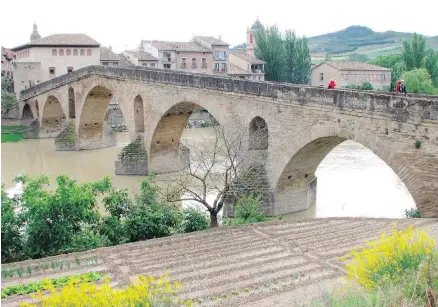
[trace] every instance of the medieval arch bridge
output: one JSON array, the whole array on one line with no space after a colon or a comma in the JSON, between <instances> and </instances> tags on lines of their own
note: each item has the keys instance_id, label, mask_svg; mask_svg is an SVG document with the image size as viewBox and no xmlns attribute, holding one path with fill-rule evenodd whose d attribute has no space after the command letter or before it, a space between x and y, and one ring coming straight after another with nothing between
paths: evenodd
<instances>
[{"instance_id":1,"label":"medieval arch bridge","mask_svg":"<svg viewBox=\"0 0 438 307\"><path fill-rule=\"evenodd\" d=\"M438 100L434 97L414 97L404 98L384 93L333 90L292 85L250 81L206 75L138 68L134 69L98 66L90 66L40 84L21 92L21 112L27 104L37 120L39 137L56 137L57 150L78 150L98 148L115 145L115 136L105 124L104 119L108 104L113 97L117 100L124 115L132 142L129 146L133 153L126 162L123 157L128 156L129 150L116 165L119 173L146 173L148 168L161 173L175 170L177 155L174 150L179 141L187 120L196 105L207 109L222 125L237 124L248 128L256 121L266 126L269 133L267 143L260 148L247 148L264 151L266 175L273 202L265 209L267 214L276 215L305 209L314 195L316 168L329 151L344 140L354 140L369 148L392 168L408 188L423 216L428 217L438 217ZM415 148L416 139L421 141L421 148Z\"/></svg>"}]
</instances>

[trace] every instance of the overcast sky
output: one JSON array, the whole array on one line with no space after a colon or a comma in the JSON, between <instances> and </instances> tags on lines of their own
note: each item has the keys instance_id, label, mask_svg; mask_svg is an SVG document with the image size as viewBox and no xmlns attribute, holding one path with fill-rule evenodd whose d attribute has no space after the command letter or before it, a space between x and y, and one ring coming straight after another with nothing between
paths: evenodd
<instances>
[{"instance_id":1,"label":"overcast sky","mask_svg":"<svg viewBox=\"0 0 438 307\"><path fill-rule=\"evenodd\" d=\"M149 0L136 1L86 0L39 0L25 1L11 1L3 9L0 20L1 26L1 45L9 48L28 42L32 29L33 21L37 24L40 35L45 36L57 33L83 33L87 34L105 46L112 45L113 50L120 52L126 48L131 49L137 47L142 39L188 41L195 35L209 35L217 37L221 35L223 40L232 46L245 42L247 27L251 26L257 16L264 25L276 25L281 29L294 29L298 35L313 36L340 30L352 25L361 25L369 27L375 31L391 30L405 32L416 32L429 36L438 35L438 1L434 0L397 1L385 0L367 0L363 1L347 0L289 0L285 1L273 0L254 1L240 0L218 0L214 1L188 0L184 1L172 0L157 1Z\"/></svg>"}]
</instances>

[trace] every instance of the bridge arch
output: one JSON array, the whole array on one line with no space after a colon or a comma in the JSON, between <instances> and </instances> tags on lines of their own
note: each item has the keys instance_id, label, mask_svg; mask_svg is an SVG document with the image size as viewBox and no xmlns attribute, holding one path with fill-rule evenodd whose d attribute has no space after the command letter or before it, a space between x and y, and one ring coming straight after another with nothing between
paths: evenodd
<instances>
[{"instance_id":1,"label":"bridge arch","mask_svg":"<svg viewBox=\"0 0 438 307\"><path fill-rule=\"evenodd\" d=\"M361 128L357 129L342 128L331 126L316 125L295 138L292 152L288 156L288 160L281 170L281 172L275 184L274 194L275 202L274 215L294 212L307 209L311 203L315 200L316 194L316 182L315 171L321 162L331 150L341 143L347 140L355 141L369 149L389 166L406 186L414 200L418 209L422 211L422 205L421 194L419 190L419 179L411 172L405 170L407 166L399 156L391 151L391 141L386 141L379 138L375 135Z\"/></svg>"},{"instance_id":2,"label":"bridge arch","mask_svg":"<svg viewBox=\"0 0 438 307\"><path fill-rule=\"evenodd\" d=\"M76 117L75 100L75 93L73 88L71 87L69 87L68 92L68 103L69 117L70 119L74 119Z\"/></svg>"},{"instance_id":3,"label":"bridge arch","mask_svg":"<svg viewBox=\"0 0 438 307\"><path fill-rule=\"evenodd\" d=\"M135 131L136 133L143 132L144 132L145 128L145 124L144 122L145 118L144 113L144 108L143 99L141 95L137 95L134 99L134 121Z\"/></svg>"},{"instance_id":4,"label":"bridge arch","mask_svg":"<svg viewBox=\"0 0 438 307\"><path fill-rule=\"evenodd\" d=\"M45 135L49 137L53 137L57 135L61 131L63 122L65 118L65 114L60 101L57 97L53 95L49 95L44 103L41 121L41 131L43 136ZM37 108L38 111L38 105Z\"/></svg>"},{"instance_id":5,"label":"bridge arch","mask_svg":"<svg viewBox=\"0 0 438 307\"><path fill-rule=\"evenodd\" d=\"M189 118L195 109L203 108L207 110L214 118L217 121L221 124L220 119L222 119L217 111L207 105L201 105L198 103L183 101L174 104L161 115L153 130L153 132L150 143L147 147L149 150L150 164L150 169L159 173L166 173L176 171L182 168L181 159L190 159L190 153L188 149L181 145L181 137Z\"/></svg>"},{"instance_id":6,"label":"bridge arch","mask_svg":"<svg viewBox=\"0 0 438 307\"><path fill-rule=\"evenodd\" d=\"M269 145L269 133L267 124L265 120L259 116L255 116L251 121L249 125L249 150L267 150Z\"/></svg>"},{"instance_id":7,"label":"bridge arch","mask_svg":"<svg viewBox=\"0 0 438 307\"><path fill-rule=\"evenodd\" d=\"M22 119L32 119L34 118L33 113L29 104L27 103L26 103L23 108L22 115Z\"/></svg>"},{"instance_id":8,"label":"bridge arch","mask_svg":"<svg viewBox=\"0 0 438 307\"><path fill-rule=\"evenodd\" d=\"M103 131L104 127L104 120L107 110L109 104L112 98L112 92L106 87L98 85L90 89L86 95L82 108L79 122L78 133L78 138L82 140L97 140L102 138Z\"/></svg>"}]
</instances>

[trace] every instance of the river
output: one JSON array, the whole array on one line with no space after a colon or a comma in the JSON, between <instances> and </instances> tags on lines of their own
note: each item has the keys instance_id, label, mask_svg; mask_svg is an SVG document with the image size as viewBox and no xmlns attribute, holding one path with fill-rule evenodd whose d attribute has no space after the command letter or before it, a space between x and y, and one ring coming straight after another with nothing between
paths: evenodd
<instances>
[{"instance_id":1,"label":"river","mask_svg":"<svg viewBox=\"0 0 438 307\"><path fill-rule=\"evenodd\" d=\"M404 185L390 167L368 149L354 141L346 141L332 150L321 163L317 170L318 183L316 203L307 210L287 215L286 219L305 217L361 216L368 217L388 217L399 218L404 217L404 210L415 207L414 200ZM79 181L90 181L100 179L104 176L110 176L115 187L128 189L134 192L139 190L139 176L114 176L114 162L123 147L129 143L129 137L127 133L118 133L117 146L103 149L74 152L55 151L54 139L23 140L17 143L3 143L1 153L2 168L1 173L3 182L12 194L20 188L11 181L17 174L24 173L32 175L47 174L53 183L58 174L66 174ZM212 128L185 129L182 138L195 139L200 136L206 137L213 136Z\"/></svg>"}]
</instances>

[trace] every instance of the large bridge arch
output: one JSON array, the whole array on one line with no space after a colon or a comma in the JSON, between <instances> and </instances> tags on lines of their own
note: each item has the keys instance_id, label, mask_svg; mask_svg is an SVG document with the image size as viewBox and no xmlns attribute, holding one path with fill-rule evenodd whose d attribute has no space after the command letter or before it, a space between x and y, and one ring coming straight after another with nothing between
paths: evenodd
<instances>
[{"instance_id":1,"label":"large bridge arch","mask_svg":"<svg viewBox=\"0 0 438 307\"><path fill-rule=\"evenodd\" d=\"M66 116L60 100L57 96L53 95L48 95L43 104L42 109L41 123L40 134L41 137L56 137L62 129L64 118L65 120Z\"/></svg>"},{"instance_id":2,"label":"large bridge arch","mask_svg":"<svg viewBox=\"0 0 438 307\"><path fill-rule=\"evenodd\" d=\"M331 150L341 143L347 140L355 141L369 149L389 166L406 186L415 201L417 208L425 213L425 207L429 205L429 200L422 198L421 187L422 184L415 171L409 168L409 163L402 158L398 153L390 149L393 144L391 141L382 139L362 128L353 129L324 125L317 125L308 129L303 133L295 138L291 144L294 144L293 148L288 156L286 165L284 163L280 174L274 185L274 192L275 202L273 215L276 215L304 210L308 208L311 202L315 200L316 190L315 171L321 162ZM409 155L408 148L406 154Z\"/></svg>"}]
</instances>

